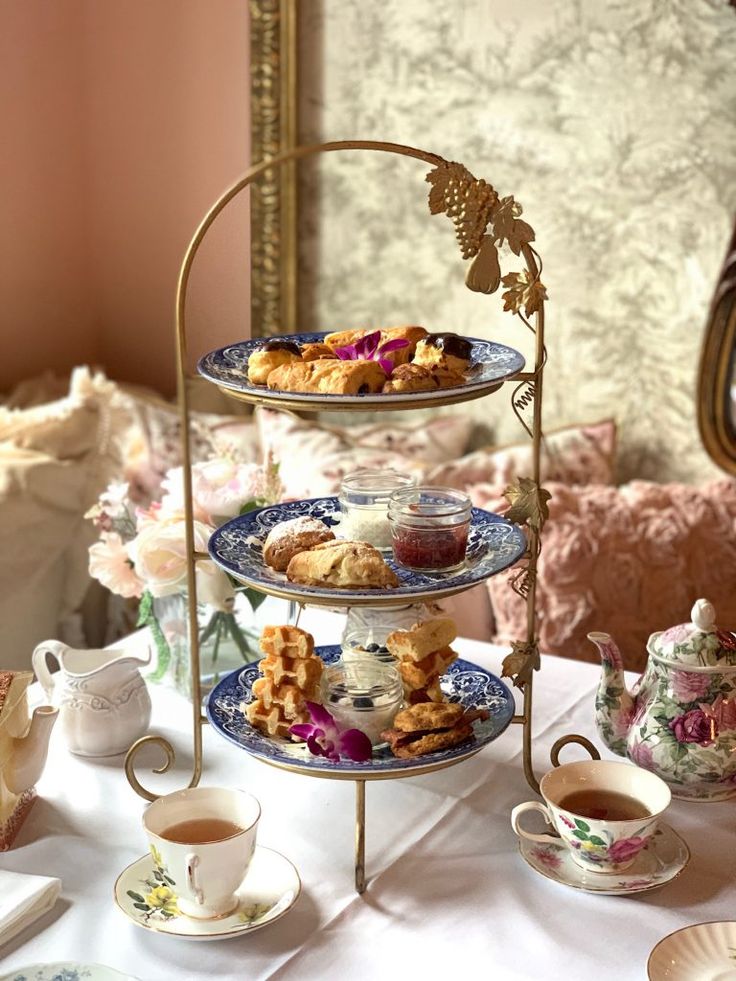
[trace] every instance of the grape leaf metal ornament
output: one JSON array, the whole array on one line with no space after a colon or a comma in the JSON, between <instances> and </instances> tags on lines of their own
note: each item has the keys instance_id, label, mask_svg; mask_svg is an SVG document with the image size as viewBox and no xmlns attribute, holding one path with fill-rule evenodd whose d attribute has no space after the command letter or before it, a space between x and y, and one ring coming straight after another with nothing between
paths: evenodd
<instances>
[{"instance_id":1,"label":"grape leaf metal ornament","mask_svg":"<svg viewBox=\"0 0 736 981\"><path fill-rule=\"evenodd\" d=\"M523 688L531 679L534 670L539 670L540 660L537 642L521 641L514 641L511 643L512 651L504 659L502 663L502 677L511 678L515 687Z\"/></svg>"},{"instance_id":2,"label":"grape leaf metal ornament","mask_svg":"<svg viewBox=\"0 0 736 981\"><path fill-rule=\"evenodd\" d=\"M508 277L501 278L499 248L505 244L517 257L536 237L531 225L520 219L522 207L511 195L500 199L494 188L483 179L478 180L460 163L443 161L425 177L431 185L429 193L429 207L431 214L446 213L453 223L463 258L473 260L466 275L466 284L472 291L490 294L496 292ZM520 283L528 290L520 303L505 304L505 309L519 312L524 305L528 314L539 308L539 300L546 298L546 292L538 279L531 282L524 280ZM525 273L511 273L516 286L516 277L522 277Z\"/></svg>"}]
</instances>

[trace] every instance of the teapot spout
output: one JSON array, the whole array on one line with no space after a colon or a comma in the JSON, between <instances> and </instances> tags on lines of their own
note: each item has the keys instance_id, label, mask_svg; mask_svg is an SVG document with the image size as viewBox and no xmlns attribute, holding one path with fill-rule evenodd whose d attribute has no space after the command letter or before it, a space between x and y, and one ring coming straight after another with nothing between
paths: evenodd
<instances>
[{"instance_id":1,"label":"teapot spout","mask_svg":"<svg viewBox=\"0 0 736 981\"><path fill-rule=\"evenodd\" d=\"M627 739L635 709L635 700L625 685L622 655L615 642L609 634L601 632L592 632L587 635L589 640L596 645L601 656L602 668L601 680L596 697L596 721L599 733L607 746L615 753L622 756L627 756Z\"/></svg>"},{"instance_id":2,"label":"teapot spout","mask_svg":"<svg viewBox=\"0 0 736 981\"><path fill-rule=\"evenodd\" d=\"M5 784L11 793L20 795L35 785L42 773L47 757L50 735L58 716L58 709L47 704L35 709L28 732L23 737L14 739L14 746L10 764L4 775Z\"/></svg>"}]
</instances>

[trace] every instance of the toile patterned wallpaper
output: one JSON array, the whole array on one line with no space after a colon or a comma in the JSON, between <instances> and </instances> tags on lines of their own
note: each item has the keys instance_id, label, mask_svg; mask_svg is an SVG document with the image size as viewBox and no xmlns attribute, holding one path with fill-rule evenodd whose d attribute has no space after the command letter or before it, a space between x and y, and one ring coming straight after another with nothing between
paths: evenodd
<instances>
[{"instance_id":1,"label":"toile patterned wallpaper","mask_svg":"<svg viewBox=\"0 0 736 981\"><path fill-rule=\"evenodd\" d=\"M621 430L620 478L699 480L714 474L697 433L694 397L703 324L736 209L736 14L726 0L458 0L448 4L425 0L304 0L300 3L301 139L386 139L415 145L458 161L524 205L524 216L535 229L548 293L548 367L545 378L545 428L615 415ZM447 218L428 216L424 164L394 155L341 153L322 156L301 170L300 295L302 329L332 329L365 324L409 322L502 340L532 354L523 324L503 311L499 292L490 297L471 293L463 284L465 268ZM520 438L520 426L498 396L468 405L502 443Z\"/></svg>"}]
</instances>

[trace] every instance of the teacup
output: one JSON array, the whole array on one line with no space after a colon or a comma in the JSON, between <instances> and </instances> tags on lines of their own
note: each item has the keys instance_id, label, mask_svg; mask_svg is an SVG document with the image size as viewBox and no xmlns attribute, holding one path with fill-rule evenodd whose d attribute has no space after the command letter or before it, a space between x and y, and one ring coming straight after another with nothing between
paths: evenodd
<instances>
[{"instance_id":1,"label":"teacup","mask_svg":"<svg viewBox=\"0 0 736 981\"><path fill-rule=\"evenodd\" d=\"M540 791L545 803L534 801L522 803L512 810L511 823L517 835L534 841L566 845L575 863L586 871L601 873L618 873L630 867L655 833L659 818L670 803L671 793L664 781L652 773L623 762L592 760L562 765L546 774L541 780ZM539 810L559 835L529 833L520 826L521 814L532 810Z\"/></svg>"},{"instance_id":2,"label":"teacup","mask_svg":"<svg viewBox=\"0 0 736 981\"><path fill-rule=\"evenodd\" d=\"M238 907L236 892L246 875L256 844L257 827L260 816L260 803L251 795L241 790L218 788L191 788L160 797L149 806L143 817L143 825L149 839L149 847L158 871L162 874L160 888L167 889L181 913L194 918L212 918L226 915Z\"/></svg>"}]
</instances>

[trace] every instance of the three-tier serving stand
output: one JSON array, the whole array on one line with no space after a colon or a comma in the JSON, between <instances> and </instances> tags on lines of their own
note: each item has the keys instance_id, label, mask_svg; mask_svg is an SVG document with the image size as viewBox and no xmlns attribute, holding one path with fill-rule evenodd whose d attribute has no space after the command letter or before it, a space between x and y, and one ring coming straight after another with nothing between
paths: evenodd
<instances>
[{"instance_id":1,"label":"three-tier serving stand","mask_svg":"<svg viewBox=\"0 0 736 981\"><path fill-rule=\"evenodd\" d=\"M205 215L189 245L181 266L176 295L177 385L181 432L187 561L188 631L191 671L193 770L188 786L197 786L203 773L202 728L209 721L202 710L195 566L210 556L194 549L191 468L190 411L187 378L188 351L185 313L187 288L193 261L211 225L230 202L250 185L275 169L316 154L339 151L378 151L420 160L433 168L425 179L430 183L429 202L431 214L446 213L452 220L464 259L472 259L465 281L471 290L490 294L503 286L504 309L516 315L535 340L533 370L520 372L511 379L511 406L531 441L531 476L518 478L504 492L510 506L505 517L526 528L527 549L511 577L510 585L526 602L526 636L513 642L502 671L522 693L522 711L514 715L511 722L521 726L523 770L527 781L536 793L540 789L532 765L532 721L534 672L540 667L535 610L537 563L541 546L540 535L546 518L548 493L540 486L542 394L546 357L544 307L546 292L541 281L542 262L533 245L534 231L520 218L521 208L511 195L500 199L492 185L477 179L463 166L430 152L399 144L376 141L341 141L294 148L255 165L221 195ZM417 771L372 772L368 769L357 778L353 774L319 772L320 777L355 780L355 887L359 894L365 890L365 785L368 780L413 776ZM165 760L155 773L165 773L176 760L172 744L162 736L148 735L134 743L126 756L125 769L129 781L139 795L150 802L160 796L144 788L135 774L135 759L141 747L153 744L163 749ZM221 389L237 399L294 410L296 404L253 390L232 391ZM585 737L574 734L559 739L551 749L552 762L557 765L561 748L570 741L584 746L595 759L599 752ZM463 401L478 395L455 392L432 398L431 407ZM501 275L501 256L517 256L524 268ZM465 756L422 766L421 773L432 772L469 758ZM297 408L314 412L326 407L311 400ZM401 408L427 407L427 401L403 401ZM310 605L337 606L334 596L321 602L310 599ZM372 404L370 409L397 409L389 400L385 406ZM267 760L273 765L300 773L298 768ZM349 409L366 411L358 398ZM353 605L346 591L343 607ZM378 594L371 606L382 606ZM277 591L256 587L277 596Z\"/></svg>"}]
</instances>

